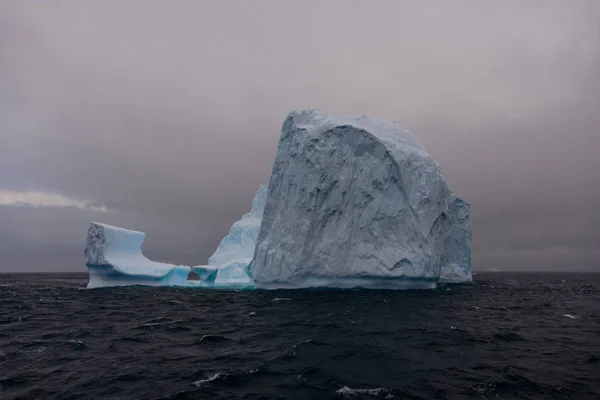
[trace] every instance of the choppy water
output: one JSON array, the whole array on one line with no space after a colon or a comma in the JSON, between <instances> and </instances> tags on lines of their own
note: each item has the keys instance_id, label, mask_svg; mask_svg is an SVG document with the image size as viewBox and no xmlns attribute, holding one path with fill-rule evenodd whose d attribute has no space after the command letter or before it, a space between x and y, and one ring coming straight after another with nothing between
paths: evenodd
<instances>
[{"instance_id":1,"label":"choppy water","mask_svg":"<svg viewBox=\"0 0 600 400\"><path fill-rule=\"evenodd\" d=\"M600 274L478 274L474 285L447 286L431 291L312 290L243 292L166 288L120 288L85 290L86 275L0 275L0 399L258 399L287 398L292 399L379 398L383 399L508 398L600 398Z\"/></svg>"}]
</instances>

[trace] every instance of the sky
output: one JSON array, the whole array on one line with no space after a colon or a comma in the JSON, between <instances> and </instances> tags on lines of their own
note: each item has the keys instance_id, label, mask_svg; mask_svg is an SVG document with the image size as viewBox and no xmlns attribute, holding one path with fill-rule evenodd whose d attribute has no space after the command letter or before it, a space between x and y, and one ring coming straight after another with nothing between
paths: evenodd
<instances>
[{"instance_id":1,"label":"sky","mask_svg":"<svg viewBox=\"0 0 600 400\"><path fill-rule=\"evenodd\" d=\"M267 184L284 117L292 110L319 108L336 115L369 115L397 122L411 131L441 166L452 190L472 204L474 270L600 271L600 25L598 0L554 0L504 1L456 0L451 2L327 0L185 1L79 0L63 1L0 1L0 272L84 271L83 247L90 220L146 231L145 254L155 260L190 265L204 264L234 221L248 211L259 184Z\"/></svg>"}]
</instances>

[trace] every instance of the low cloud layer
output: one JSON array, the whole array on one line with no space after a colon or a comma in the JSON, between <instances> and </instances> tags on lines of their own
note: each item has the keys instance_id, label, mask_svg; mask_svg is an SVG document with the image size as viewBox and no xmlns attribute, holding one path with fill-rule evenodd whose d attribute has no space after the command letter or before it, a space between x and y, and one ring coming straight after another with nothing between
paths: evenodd
<instances>
[{"instance_id":1,"label":"low cloud layer","mask_svg":"<svg viewBox=\"0 0 600 400\"><path fill-rule=\"evenodd\" d=\"M110 1L1 2L0 7L0 192L21 193L54 194L78 207L34 207L0 206L0 271L51 270L82 271L82 247L89 220L99 220L147 232L146 254L162 260L190 264L205 262L233 221L247 211L258 185L267 183L283 119L291 109L320 108L335 114L368 114L395 121L412 131L443 168L452 190L472 203L474 228L473 253L474 269L551 270L600 269L600 211L599 158L600 138L600 4L594 0L486 2L463 0L444 3L381 1L311 1L130 2Z\"/></svg>"},{"instance_id":2,"label":"low cloud layer","mask_svg":"<svg viewBox=\"0 0 600 400\"><path fill-rule=\"evenodd\" d=\"M97 205L90 201L75 199L59 195L39 192L19 192L3 190L0 190L0 206L36 207L72 207L84 210L94 211L106 213L110 210L102 205Z\"/></svg>"}]
</instances>

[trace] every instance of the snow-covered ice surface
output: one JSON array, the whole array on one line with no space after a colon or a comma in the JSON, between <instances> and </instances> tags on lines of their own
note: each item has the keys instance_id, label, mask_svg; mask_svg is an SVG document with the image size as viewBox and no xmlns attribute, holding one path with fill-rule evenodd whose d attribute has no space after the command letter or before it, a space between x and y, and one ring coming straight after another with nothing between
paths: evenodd
<instances>
[{"instance_id":1,"label":"snow-covered ice surface","mask_svg":"<svg viewBox=\"0 0 600 400\"><path fill-rule=\"evenodd\" d=\"M205 285L221 287L231 285L252 285L253 283L248 273L248 266L252 260L266 199L266 187L261 185L253 200L251 211L243 215L241 219L233 224L228 234L222 239L215 252L208 260L208 265L193 266L194 271Z\"/></svg>"},{"instance_id":2,"label":"snow-covered ice surface","mask_svg":"<svg viewBox=\"0 0 600 400\"><path fill-rule=\"evenodd\" d=\"M312 110L291 114L285 120L269 184L263 218L249 272L258 288L285 288L318 286L345 287L359 286L375 288L433 288L439 280L458 282L471 280L470 254L471 228L469 204L455 196L447 186L440 167L411 134L399 125L368 117L333 117L321 111Z\"/></svg>"},{"instance_id":3,"label":"snow-covered ice surface","mask_svg":"<svg viewBox=\"0 0 600 400\"><path fill-rule=\"evenodd\" d=\"M88 269L90 278L88 288L135 285L164 286L186 286L190 267L173 265L151 261L142 254L141 247L145 238L145 233L94 222L92 222L89 228L84 252L86 265Z\"/></svg>"}]
</instances>

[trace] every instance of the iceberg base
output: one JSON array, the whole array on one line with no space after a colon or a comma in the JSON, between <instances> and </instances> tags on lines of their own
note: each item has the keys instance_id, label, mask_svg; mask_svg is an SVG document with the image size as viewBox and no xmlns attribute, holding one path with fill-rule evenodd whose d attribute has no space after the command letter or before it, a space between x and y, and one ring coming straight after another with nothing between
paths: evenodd
<instances>
[{"instance_id":1,"label":"iceberg base","mask_svg":"<svg viewBox=\"0 0 600 400\"><path fill-rule=\"evenodd\" d=\"M377 289L392 289L396 290L403 289L433 289L437 287L438 278L419 278L399 277L395 278L361 277L348 277L344 278L336 277L310 277L293 283L286 282L255 283L255 288L271 290L280 289L324 288L354 288Z\"/></svg>"},{"instance_id":2,"label":"iceberg base","mask_svg":"<svg viewBox=\"0 0 600 400\"><path fill-rule=\"evenodd\" d=\"M187 283L187 287L192 288L204 289L227 290L251 290L255 288L253 284L251 283L230 282L212 283L203 282L196 280L189 280Z\"/></svg>"},{"instance_id":3,"label":"iceberg base","mask_svg":"<svg viewBox=\"0 0 600 400\"><path fill-rule=\"evenodd\" d=\"M87 265L89 277L88 289L115 286L132 286L136 285L145 286L188 286L187 280L190 270L188 267L174 267L169 271L163 275L155 275L139 273L133 274L128 274L121 271L111 265Z\"/></svg>"},{"instance_id":4,"label":"iceberg base","mask_svg":"<svg viewBox=\"0 0 600 400\"><path fill-rule=\"evenodd\" d=\"M195 274L199 276L201 284L210 285L214 285L218 272L218 268L214 266L204 265L196 266L192 268Z\"/></svg>"},{"instance_id":5,"label":"iceberg base","mask_svg":"<svg viewBox=\"0 0 600 400\"><path fill-rule=\"evenodd\" d=\"M203 287L230 287L234 286L239 287L253 287L254 284L247 271L247 267L251 260L252 259L235 259L222 266L208 265L202 265L194 266L192 269L200 279Z\"/></svg>"}]
</instances>

